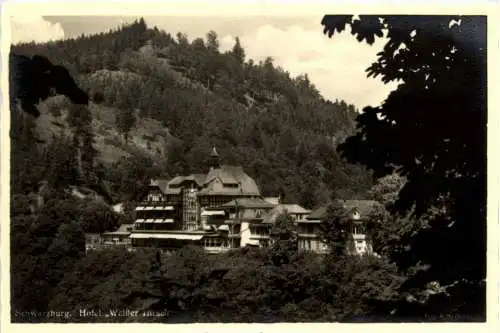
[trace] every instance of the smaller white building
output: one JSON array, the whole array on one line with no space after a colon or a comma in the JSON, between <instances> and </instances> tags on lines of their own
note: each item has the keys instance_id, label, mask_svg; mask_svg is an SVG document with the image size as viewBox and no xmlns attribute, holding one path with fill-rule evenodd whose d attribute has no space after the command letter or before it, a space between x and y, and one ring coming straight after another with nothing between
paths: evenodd
<instances>
[{"instance_id":1,"label":"smaller white building","mask_svg":"<svg viewBox=\"0 0 500 333\"><path fill-rule=\"evenodd\" d=\"M373 250L370 238L367 231L367 223L374 215L377 207L381 206L379 202L371 200L339 200L334 203L342 208L346 215L342 217L348 219L350 243L352 242L352 246L353 254L363 255L364 254L372 254ZM328 216L328 206L324 206L315 210L305 218L297 221L298 241L299 250L304 251L313 251L319 253L325 253L328 249L322 238L321 231L321 225Z\"/></svg>"}]
</instances>

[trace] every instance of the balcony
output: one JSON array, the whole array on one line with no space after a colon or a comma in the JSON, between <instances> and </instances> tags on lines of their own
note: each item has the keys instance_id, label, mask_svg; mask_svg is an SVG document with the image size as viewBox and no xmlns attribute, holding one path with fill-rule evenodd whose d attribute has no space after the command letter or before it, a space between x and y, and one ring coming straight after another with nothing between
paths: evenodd
<instances>
[{"instance_id":1,"label":"balcony","mask_svg":"<svg viewBox=\"0 0 500 333\"><path fill-rule=\"evenodd\" d=\"M155 203L149 202L145 202L135 207L135 211L174 211L175 209L174 205L166 203L162 203L154 202Z\"/></svg>"},{"instance_id":2,"label":"balcony","mask_svg":"<svg viewBox=\"0 0 500 333\"><path fill-rule=\"evenodd\" d=\"M353 239L356 241L365 241L366 239L366 235L364 234L360 234L354 233L356 234L352 234Z\"/></svg>"},{"instance_id":3,"label":"balcony","mask_svg":"<svg viewBox=\"0 0 500 333\"><path fill-rule=\"evenodd\" d=\"M93 251L101 251L115 249L119 249L128 250L132 247L130 243L115 243L105 242L107 243L102 243L86 244L85 248L86 252Z\"/></svg>"},{"instance_id":4,"label":"balcony","mask_svg":"<svg viewBox=\"0 0 500 333\"><path fill-rule=\"evenodd\" d=\"M315 233L311 233L299 232L298 235L299 238L321 238L320 235L319 235Z\"/></svg>"},{"instance_id":5,"label":"balcony","mask_svg":"<svg viewBox=\"0 0 500 333\"><path fill-rule=\"evenodd\" d=\"M258 240L263 239L269 239L270 237L270 235L269 234L259 233L252 233L249 237L250 239L254 239Z\"/></svg>"},{"instance_id":6,"label":"balcony","mask_svg":"<svg viewBox=\"0 0 500 333\"><path fill-rule=\"evenodd\" d=\"M217 254L226 252L232 249L229 247L219 246L221 247L213 247L205 246L204 248L205 252L209 253L210 254Z\"/></svg>"},{"instance_id":7,"label":"balcony","mask_svg":"<svg viewBox=\"0 0 500 333\"><path fill-rule=\"evenodd\" d=\"M319 238L320 236L319 230L314 226L309 224L305 225L301 225L299 224L297 232L299 237L306 238Z\"/></svg>"}]
</instances>

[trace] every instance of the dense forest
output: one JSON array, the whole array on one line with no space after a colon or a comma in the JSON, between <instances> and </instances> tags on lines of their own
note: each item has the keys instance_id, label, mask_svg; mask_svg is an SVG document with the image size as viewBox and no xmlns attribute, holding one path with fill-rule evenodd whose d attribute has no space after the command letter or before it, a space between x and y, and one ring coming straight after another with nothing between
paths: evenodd
<instances>
[{"instance_id":1,"label":"dense forest","mask_svg":"<svg viewBox=\"0 0 500 333\"><path fill-rule=\"evenodd\" d=\"M125 182L141 181L150 177L172 177L176 175L208 171L206 162L212 146L216 146L224 163L244 166L247 173L256 179L264 195L276 195L281 191L289 202L298 202L311 209L333 197L355 198L363 195L372 185L371 177L362 166L345 164L336 152L335 146L355 130L356 108L341 101L325 101L306 75L293 78L283 69L273 64L271 57L260 63L245 59L245 51L237 39L231 52L220 53L217 33L210 31L205 38L196 38L190 43L184 34L178 33L175 38L166 32L147 28L143 20L108 33L43 44L21 44L13 46L13 52L26 55L38 54L46 56L50 61L65 66L98 103L89 106L90 116L86 110L73 110L64 99L54 99L47 102L48 117L55 116L41 132L58 124L74 130L59 138L60 131L54 130L57 141L72 140L72 133L77 133L85 148L82 152L84 178L104 179L110 182L111 192L119 199L129 198L135 186ZM45 177L42 173L35 175L13 175L13 187L20 192L26 191L26 181L36 183ZM134 165L137 175L131 175L130 165ZM60 174L51 166L51 174Z\"/></svg>"},{"instance_id":2,"label":"dense forest","mask_svg":"<svg viewBox=\"0 0 500 333\"><path fill-rule=\"evenodd\" d=\"M55 96L39 105L42 115L35 120L20 112L13 112L11 134L11 267L12 320L16 322L73 321L242 322L412 320L457 320L466 298L450 305L439 284L428 284L402 292L402 284L420 268L418 263L402 270L392 259L406 254L405 240L426 226L432 215L388 215L407 179L393 173L374 181L371 171L360 164L345 162L338 148L356 134L358 109L340 100L325 101L306 74L293 78L270 58L258 63L246 58L244 47L237 38L231 51L221 53L217 34L212 31L191 41L182 33L172 34L150 27L141 19L106 33L40 44L32 43L13 45L11 51L18 54L46 56L51 62L65 66L76 80L93 98L88 107L73 105L66 98ZM257 181L264 195L284 194L284 200L312 208L336 199L377 199L389 208L371 232L375 250L382 256L353 258L338 249L344 237L337 227L341 224L333 207L325 224L324 239L330 244L331 254L320 256L298 253L287 215L276 224L278 239L269 249L243 249L218 256L208 255L195 248L187 248L168 256L159 256L155 251L140 253L113 251L85 255L85 233L110 231L131 220L130 209L138 189L151 178L169 178L179 174L206 172L211 146L216 146L224 163L240 165ZM105 318L79 315L81 309L121 310L128 308L152 310L166 315L159 317L112 316ZM48 311L69 311L71 318L42 316ZM125 215L114 212L109 204L124 202Z\"/></svg>"}]
</instances>

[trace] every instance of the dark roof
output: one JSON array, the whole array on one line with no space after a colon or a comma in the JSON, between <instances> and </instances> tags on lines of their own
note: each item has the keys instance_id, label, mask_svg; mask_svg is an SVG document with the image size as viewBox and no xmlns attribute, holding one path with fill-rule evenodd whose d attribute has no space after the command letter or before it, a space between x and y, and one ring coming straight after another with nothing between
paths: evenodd
<instances>
[{"instance_id":1,"label":"dark roof","mask_svg":"<svg viewBox=\"0 0 500 333\"><path fill-rule=\"evenodd\" d=\"M195 182L200 188L204 181L205 175L201 174L193 174L188 176L177 176L170 180L160 179L162 180L156 180L152 181L150 186L158 186L164 194L179 194L181 191L181 183L188 181Z\"/></svg>"},{"instance_id":2,"label":"dark roof","mask_svg":"<svg viewBox=\"0 0 500 333\"><path fill-rule=\"evenodd\" d=\"M339 200L339 202L343 204L344 209L345 209L349 212L353 211L355 209L358 211L361 216L366 216L372 213L374 208L381 205L378 201L372 200Z\"/></svg>"},{"instance_id":3,"label":"dark roof","mask_svg":"<svg viewBox=\"0 0 500 333\"><path fill-rule=\"evenodd\" d=\"M382 205L378 201L370 200L337 200L331 204L336 204L341 206L348 212L352 212L353 210L357 210L361 217L367 216L372 212L374 208ZM327 216L328 210L329 205L325 205L314 210L311 213L307 218L309 220L319 220L324 218Z\"/></svg>"},{"instance_id":4,"label":"dark roof","mask_svg":"<svg viewBox=\"0 0 500 333\"><path fill-rule=\"evenodd\" d=\"M198 186L202 186L204 184L206 176L205 174L190 174L192 175L184 176L178 176L172 179L169 183L169 185L172 184L179 185L183 183L184 182L195 182Z\"/></svg>"},{"instance_id":5,"label":"dark roof","mask_svg":"<svg viewBox=\"0 0 500 333\"><path fill-rule=\"evenodd\" d=\"M328 206L322 206L312 211L307 218L309 220L319 220L325 218L327 215L328 210Z\"/></svg>"},{"instance_id":6,"label":"dark roof","mask_svg":"<svg viewBox=\"0 0 500 333\"><path fill-rule=\"evenodd\" d=\"M274 205L260 198L242 198L240 199L236 199L222 205L221 207L224 208L229 208L236 207L237 204L239 206L237 207L250 208L270 208L274 207Z\"/></svg>"},{"instance_id":7,"label":"dark roof","mask_svg":"<svg viewBox=\"0 0 500 333\"><path fill-rule=\"evenodd\" d=\"M195 182L200 189L199 194L202 195L232 195L236 196L240 195L247 196L260 196L260 191L256 183L251 177L246 174L241 166L233 166L223 165L218 168L212 169L207 175L198 173L185 176L177 176L170 180L159 179L151 181L150 186L158 186L164 194L180 194L183 182ZM229 185L231 184L239 186L232 188L228 188L224 187L223 189L217 188L214 183L215 178L224 184Z\"/></svg>"},{"instance_id":8,"label":"dark roof","mask_svg":"<svg viewBox=\"0 0 500 333\"><path fill-rule=\"evenodd\" d=\"M206 179L206 175L204 174L193 174L189 177L193 177L193 179L199 186L203 186L204 183Z\"/></svg>"}]
</instances>

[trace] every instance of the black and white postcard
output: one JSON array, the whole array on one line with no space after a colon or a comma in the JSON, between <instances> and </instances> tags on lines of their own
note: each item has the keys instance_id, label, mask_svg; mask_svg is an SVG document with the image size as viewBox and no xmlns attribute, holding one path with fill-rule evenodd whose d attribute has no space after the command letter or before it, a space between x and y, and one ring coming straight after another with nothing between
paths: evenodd
<instances>
[{"instance_id":1,"label":"black and white postcard","mask_svg":"<svg viewBox=\"0 0 500 333\"><path fill-rule=\"evenodd\" d=\"M498 72L487 60L498 59L498 7L481 5L474 8L391 7L288 4L224 4L82 3L6 5L2 9L2 323L13 329L20 324L49 324L34 329L58 329L52 324L137 324L199 324L219 324L189 331L219 330L231 324L264 324L296 324L297 329L316 329L313 324L340 324L371 330L371 324L409 323L482 323L481 329L498 320L498 198L494 136L499 123L493 112Z\"/></svg>"}]
</instances>

